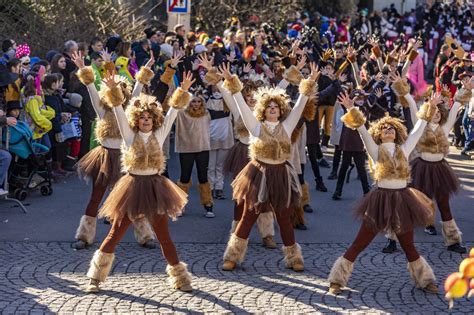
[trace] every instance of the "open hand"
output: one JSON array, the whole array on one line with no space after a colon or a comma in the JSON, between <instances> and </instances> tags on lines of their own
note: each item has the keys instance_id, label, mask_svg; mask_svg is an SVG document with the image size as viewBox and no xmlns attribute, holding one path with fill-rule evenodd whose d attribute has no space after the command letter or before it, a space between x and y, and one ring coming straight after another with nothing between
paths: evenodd
<instances>
[{"instance_id":1,"label":"open hand","mask_svg":"<svg viewBox=\"0 0 474 315\"><path fill-rule=\"evenodd\" d=\"M71 58L71 59L78 68L81 69L85 67L84 58L81 52L73 52Z\"/></svg>"},{"instance_id":2,"label":"open hand","mask_svg":"<svg viewBox=\"0 0 474 315\"><path fill-rule=\"evenodd\" d=\"M183 80L181 84L181 88L185 91L188 91L189 89L196 80L194 78L193 80L193 75L191 71L187 71L189 72L184 72L183 76Z\"/></svg>"},{"instance_id":3,"label":"open hand","mask_svg":"<svg viewBox=\"0 0 474 315\"><path fill-rule=\"evenodd\" d=\"M354 100L351 99L347 91L340 93L337 99L338 99L339 103L343 106L348 110L350 110L354 105Z\"/></svg>"},{"instance_id":4,"label":"open hand","mask_svg":"<svg viewBox=\"0 0 474 315\"><path fill-rule=\"evenodd\" d=\"M229 64L224 63L218 67L218 69L220 73L224 78L224 79L229 80L232 78L232 74L230 70L230 64Z\"/></svg>"}]
</instances>

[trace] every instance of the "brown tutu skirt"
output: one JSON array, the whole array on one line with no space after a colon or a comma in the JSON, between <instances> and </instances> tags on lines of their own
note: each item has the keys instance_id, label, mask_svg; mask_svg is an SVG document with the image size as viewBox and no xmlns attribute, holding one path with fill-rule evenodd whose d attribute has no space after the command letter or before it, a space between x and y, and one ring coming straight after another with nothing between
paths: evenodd
<instances>
[{"instance_id":1,"label":"brown tutu skirt","mask_svg":"<svg viewBox=\"0 0 474 315\"><path fill-rule=\"evenodd\" d=\"M237 176L232 184L233 190L233 198L238 204L245 203L245 207L257 212L282 211L289 208L293 209L299 205L301 197L301 190L296 173L290 163L286 162L282 164L268 164L255 160L251 160Z\"/></svg>"},{"instance_id":2,"label":"brown tutu skirt","mask_svg":"<svg viewBox=\"0 0 474 315\"><path fill-rule=\"evenodd\" d=\"M421 191L429 197L432 198L436 196L440 193L449 195L457 193L460 187L460 183L453 170L445 159L435 162L426 161L420 158L417 158L411 162L411 171L412 179L411 186Z\"/></svg>"},{"instance_id":3,"label":"brown tutu skirt","mask_svg":"<svg viewBox=\"0 0 474 315\"><path fill-rule=\"evenodd\" d=\"M248 154L248 146L238 141L234 145L230 150L227 155L226 159L224 163L224 172L227 174L231 174L234 179L240 172L250 161Z\"/></svg>"},{"instance_id":4,"label":"brown tutu skirt","mask_svg":"<svg viewBox=\"0 0 474 315\"><path fill-rule=\"evenodd\" d=\"M120 159L121 153L120 149L112 149L101 146L98 146L89 152L78 161L77 166L77 170L80 176L88 181L93 179L94 185L101 186L108 186L112 187L120 178L122 176L121 171L121 163Z\"/></svg>"},{"instance_id":5,"label":"brown tutu skirt","mask_svg":"<svg viewBox=\"0 0 474 315\"><path fill-rule=\"evenodd\" d=\"M390 189L378 188L369 192L360 202L355 211L356 216L364 221L371 228L377 232L392 232L398 234L402 234L411 230L419 226L424 227L432 218L434 204L426 195L416 189L407 187L400 189Z\"/></svg>"},{"instance_id":6,"label":"brown tutu skirt","mask_svg":"<svg viewBox=\"0 0 474 315\"><path fill-rule=\"evenodd\" d=\"M106 217L112 220L119 219L126 215L133 221L144 216L152 222L155 216L166 214L174 220L181 214L184 207L187 202L187 194L180 189L177 185L167 178L158 174L145 176L141 175L126 174L118 181L104 203L99 212L99 217Z\"/></svg>"}]
</instances>

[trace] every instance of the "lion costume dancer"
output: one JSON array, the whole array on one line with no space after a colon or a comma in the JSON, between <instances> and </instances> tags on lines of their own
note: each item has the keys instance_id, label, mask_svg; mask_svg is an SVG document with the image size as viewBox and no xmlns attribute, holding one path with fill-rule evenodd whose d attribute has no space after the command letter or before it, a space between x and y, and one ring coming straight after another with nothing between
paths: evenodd
<instances>
[{"instance_id":1,"label":"lion costume dancer","mask_svg":"<svg viewBox=\"0 0 474 315\"><path fill-rule=\"evenodd\" d=\"M174 220L180 215L187 201L187 195L175 184L167 178L161 175L165 168L165 159L162 148L164 142L180 109L187 105L191 96L187 91L193 82L191 74L185 74L181 87L176 90L170 100L171 107L165 118L161 106L157 103L155 98L144 94L131 100L126 113L121 105L124 97L113 76L106 79L107 88L105 92L106 103L111 106L116 117L123 140L122 153L122 166L127 173L118 181L99 212L100 216L110 218L113 222L111 230L92 258L87 275L90 279L86 292L99 292L99 283L105 280L112 267L116 247L125 234L131 222L144 217L150 222L159 241L164 256L168 264L166 269L169 277L171 287L184 291L191 291L191 276L188 272L185 264L179 260L174 243L171 239L168 228L168 216Z\"/></svg>"},{"instance_id":2,"label":"lion costume dancer","mask_svg":"<svg viewBox=\"0 0 474 315\"><path fill-rule=\"evenodd\" d=\"M232 93L245 127L250 133L249 149L251 160L237 176L232 184L233 190L233 198L239 206L243 204L243 215L229 241L224 256L223 270L232 270L244 260L250 232L260 213L272 211L276 217L280 229L286 266L296 271L304 271L304 264L300 246L296 243L291 218L295 208L299 205L302 193L297 174L289 161L291 152L291 135L301 116L309 97L314 95L318 73L313 63L311 77L300 84L300 95L293 109L289 107L287 94L280 88L260 88L255 96L257 102L253 113L241 95L242 86L237 76L230 74L229 69L224 66L221 71L225 79L224 86Z\"/></svg>"},{"instance_id":3,"label":"lion costume dancer","mask_svg":"<svg viewBox=\"0 0 474 315\"><path fill-rule=\"evenodd\" d=\"M431 293L437 293L438 289L433 271L424 258L419 255L413 243L413 231L416 226L423 226L430 220L433 205L430 199L420 191L406 187L410 177L408 158L423 133L424 129L434 114L436 106L440 103L440 97L436 96L418 113L420 118L409 136L407 135L406 128L399 119L387 116L375 122L367 132L365 125L365 116L353 105L355 101L350 99L348 94L339 96L339 101L349 111L340 119L350 128L358 130L370 157L374 163L372 175L377 184L377 188L369 192L362 200L356 210L357 216L362 219L361 227L354 241L345 254L337 259L332 268L328 278L330 285L329 292L336 294L341 293L341 289L346 286L353 269L354 262L359 254L369 245L379 232L384 232L388 231L396 235L408 259L408 269L417 287Z\"/></svg>"}]
</instances>

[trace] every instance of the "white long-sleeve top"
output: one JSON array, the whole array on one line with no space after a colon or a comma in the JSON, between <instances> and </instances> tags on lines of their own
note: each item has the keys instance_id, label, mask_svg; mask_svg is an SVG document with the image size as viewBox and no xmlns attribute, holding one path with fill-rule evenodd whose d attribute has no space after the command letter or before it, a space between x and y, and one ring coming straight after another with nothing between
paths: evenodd
<instances>
[{"instance_id":1,"label":"white long-sleeve top","mask_svg":"<svg viewBox=\"0 0 474 315\"><path fill-rule=\"evenodd\" d=\"M426 128L430 128L433 132L439 127L441 127L447 139L450 131L453 127L456 120L457 113L461 105L459 102L455 102L451 108L449 112L448 118L446 122L441 126L437 123L429 122ZM420 152L422 159L426 161L435 162L440 161L444 159L444 154L440 153ZM415 113L419 110L418 109L414 100L412 96L408 94L407 98L410 108L410 112L411 118L413 123L415 123L419 120Z\"/></svg>"},{"instance_id":2,"label":"white long-sleeve top","mask_svg":"<svg viewBox=\"0 0 474 315\"><path fill-rule=\"evenodd\" d=\"M157 140L161 149L162 149L165 140L169 133L179 111L171 106L167 113L163 122L162 126L153 132L144 133L139 131L138 134L143 140L146 145L150 137L153 133ZM122 106L117 106L112 109L115 115L118 123L119 129L123 139L123 145L125 149L129 149L132 144L137 133L130 128L128 121L128 119ZM139 175L151 175L158 174L159 170L154 168L150 168L145 170L133 170L132 174Z\"/></svg>"},{"instance_id":3,"label":"white long-sleeve top","mask_svg":"<svg viewBox=\"0 0 474 315\"><path fill-rule=\"evenodd\" d=\"M92 105L99 119L103 119L107 110L104 107L100 105L100 97L96 87L94 83L89 83L91 84L86 85L88 91L91 98ZM102 146L107 148L114 149L120 149L122 141L122 139L109 138L105 138L101 143ZM142 84L137 81L134 86L132 93L132 97L139 96L143 88L143 84Z\"/></svg>"}]
</instances>

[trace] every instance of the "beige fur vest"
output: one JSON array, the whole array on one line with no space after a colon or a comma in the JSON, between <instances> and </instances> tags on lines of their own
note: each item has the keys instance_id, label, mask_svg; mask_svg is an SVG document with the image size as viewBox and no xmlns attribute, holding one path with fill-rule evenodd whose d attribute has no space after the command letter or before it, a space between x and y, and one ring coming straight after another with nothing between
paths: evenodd
<instances>
[{"instance_id":1,"label":"beige fur vest","mask_svg":"<svg viewBox=\"0 0 474 315\"><path fill-rule=\"evenodd\" d=\"M135 135L132 145L128 148L122 148L122 168L126 171L154 169L158 169L160 174L165 170L165 158L157 140L153 133L152 133L146 144L138 134Z\"/></svg>"},{"instance_id":2,"label":"beige fur vest","mask_svg":"<svg viewBox=\"0 0 474 315\"><path fill-rule=\"evenodd\" d=\"M426 126L424 132L417 145L416 149L420 152L426 152L435 154L438 153L442 153L445 157L449 152L449 143L447 138L441 126L438 126L434 131L428 126Z\"/></svg>"},{"instance_id":3,"label":"beige fur vest","mask_svg":"<svg viewBox=\"0 0 474 315\"><path fill-rule=\"evenodd\" d=\"M245 126L241 117L240 116L234 124L234 134L238 136L236 137L239 139L245 138L248 138L250 134Z\"/></svg>"},{"instance_id":4,"label":"beige fur vest","mask_svg":"<svg viewBox=\"0 0 474 315\"><path fill-rule=\"evenodd\" d=\"M104 118L100 119L98 118L96 121L95 133L96 139L100 142L107 138L117 139L121 139L121 136L115 116L112 110L104 106L105 112Z\"/></svg>"},{"instance_id":5,"label":"beige fur vest","mask_svg":"<svg viewBox=\"0 0 474 315\"><path fill-rule=\"evenodd\" d=\"M403 152L401 148L397 144L394 156L391 156L389 152L380 144L378 152L378 160L375 166L375 169L372 169L372 176L375 181L390 179L396 179L410 181L410 171L408 161Z\"/></svg>"},{"instance_id":6,"label":"beige fur vest","mask_svg":"<svg viewBox=\"0 0 474 315\"><path fill-rule=\"evenodd\" d=\"M251 159L269 159L278 161L283 160L289 160L291 155L291 144L290 139L287 134L282 124L278 124L275 128L273 134L262 122L260 132L260 136L252 141L249 148L249 154Z\"/></svg>"}]
</instances>

